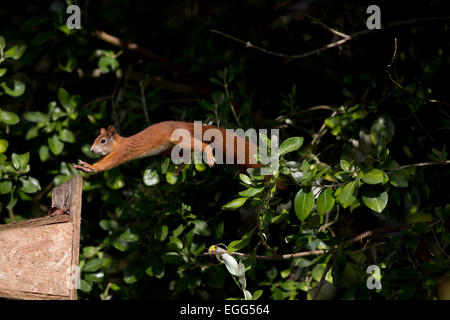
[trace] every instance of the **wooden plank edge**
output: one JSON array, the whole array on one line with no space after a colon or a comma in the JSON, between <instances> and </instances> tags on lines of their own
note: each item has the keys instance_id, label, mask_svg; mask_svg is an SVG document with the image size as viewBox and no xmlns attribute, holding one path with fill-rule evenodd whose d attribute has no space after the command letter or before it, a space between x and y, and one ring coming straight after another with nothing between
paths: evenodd
<instances>
[{"instance_id":1,"label":"wooden plank edge","mask_svg":"<svg viewBox=\"0 0 450 320\"><path fill-rule=\"evenodd\" d=\"M46 216L37 218L33 218L25 220L13 222L8 224L0 224L0 232L2 231L20 228L35 227L47 225L59 223L63 223L71 221L71 219L70 215L64 214L62 215L52 217Z\"/></svg>"},{"instance_id":2,"label":"wooden plank edge","mask_svg":"<svg viewBox=\"0 0 450 320\"><path fill-rule=\"evenodd\" d=\"M55 295L29 292L21 291L16 291L4 289L0 289L0 297L2 298L11 299L32 300L71 300L71 296Z\"/></svg>"}]
</instances>

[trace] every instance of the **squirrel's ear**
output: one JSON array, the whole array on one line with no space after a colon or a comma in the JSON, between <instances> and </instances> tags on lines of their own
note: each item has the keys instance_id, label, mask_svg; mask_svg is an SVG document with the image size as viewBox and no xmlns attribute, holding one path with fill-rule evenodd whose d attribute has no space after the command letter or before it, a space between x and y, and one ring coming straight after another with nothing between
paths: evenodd
<instances>
[{"instance_id":1,"label":"squirrel's ear","mask_svg":"<svg viewBox=\"0 0 450 320\"><path fill-rule=\"evenodd\" d=\"M102 134L106 133L106 130L103 128L100 129L100 134Z\"/></svg>"},{"instance_id":2,"label":"squirrel's ear","mask_svg":"<svg viewBox=\"0 0 450 320\"><path fill-rule=\"evenodd\" d=\"M116 130L115 130L114 126L110 125L107 130L109 135L112 136L114 136L116 134Z\"/></svg>"}]
</instances>

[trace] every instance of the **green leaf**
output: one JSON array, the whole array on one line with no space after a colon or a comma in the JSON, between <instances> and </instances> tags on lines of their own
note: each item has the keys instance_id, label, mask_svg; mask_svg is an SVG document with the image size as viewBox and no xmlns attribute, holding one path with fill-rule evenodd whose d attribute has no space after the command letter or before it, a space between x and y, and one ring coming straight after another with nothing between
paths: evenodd
<instances>
[{"instance_id":1,"label":"green leaf","mask_svg":"<svg viewBox=\"0 0 450 320\"><path fill-rule=\"evenodd\" d=\"M124 241L133 242L138 240L140 238L137 235L128 230L121 234L119 238Z\"/></svg>"},{"instance_id":2,"label":"green leaf","mask_svg":"<svg viewBox=\"0 0 450 320\"><path fill-rule=\"evenodd\" d=\"M253 301L254 300L258 300L261 296L263 292L263 290L255 290L252 296Z\"/></svg>"},{"instance_id":3,"label":"green leaf","mask_svg":"<svg viewBox=\"0 0 450 320\"><path fill-rule=\"evenodd\" d=\"M321 264L317 264L313 269L311 274L313 279L318 282L320 281L323 274L325 270L326 266L325 262ZM333 281L330 270L329 270L324 279L331 283Z\"/></svg>"},{"instance_id":4,"label":"green leaf","mask_svg":"<svg viewBox=\"0 0 450 320\"><path fill-rule=\"evenodd\" d=\"M228 252L232 252L237 251L245 247L250 243L254 230L254 229L249 232L245 233L241 239L230 242L227 248Z\"/></svg>"},{"instance_id":5,"label":"green leaf","mask_svg":"<svg viewBox=\"0 0 450 320\"><path fill-rule=\"evenodd\" d=\"M15 60L17 60L22 56L26 49L26 45L16 45L4 52L5 57L7 58L11 58Z\"/></svg>"},{"instance_id":6,"label":"green leaf","mask_svg":"<svg viewBox=\"0 0 450 320\"><path fill-rule=\"evenodd\" d=\"M63 142L74 143L75 141L75 135L68 129L65 128L60 131L60 135L59 136L60 140L65 141Z\"/></svg>"},{"instance_id":7,"label":"green leaf","mask_svg":"<svg viewBox=\"0 0 450 320\"><path fill-rule=\"evenodd\" d=\"M8 208L6 209L12 209L15 205L16 204L18 199L15 196L14 188L13 188L10 194L10 198L9 202L6 207Z\"/></svg>"},{"instance_id":8,"label":"green leaf","mask_svg":"<svg viewBox=\"0 0 450 320\"><path fill-rule=\"evenodd\" d=\"M98 64L98 66L101 70L102 73L107 73L111 71L115 71L119 66L119 62L114 57L110 56L103 56L99 59Z\"/></svg>"},{"instance_id":9,"label":"green leaf","mask_svg":"<svg viewBox=\"0 0 450 320\"><path fill-rule=\"evenodd\" d=\"M24 119L28 121L38 123L43 122L47 122L48 120L48 115L38 111L33 111L35 112L25 112L23 115Z\"/></svg>"},{"instance_id":10,"label":"green leaf","mask_svg":"<svg viewBox=\"0 0 450 320\"><path fill-rule=\"evenodd\" d=\"M348 182L342 189L336 199L341 205L345 208L349 207L356 199L358 188L358 182L359 181L355 180L354 181Z\"/></svg>"},{"instance_id":11,"label":"green leaf","mask_svg":"<svg viewBox=\"0 0 450 320\"><path fill-rule=\"evenodd\" d=\"M37 126L32 126L27 132L25 136L26 141L27 140L30 140L38 136L39 132L39 127Z\"/></svg>"},{"instance_id":12,"label":"green leaf","mask_svg":"<svg viewBox=\"0 0 450 320\"><path fill-rule=\"evenodd\" d=\"M381 170L377 169L372 169L364 173L362 180L366 183L369 184L377 184L382 183L384 182L386 178L386 174Z\"/></svg>"},{"instance_id":13,"label":"green leaf","mask_svg":"<svg viewBox=\"0 0 450 320\"><path fill-rule=\"evenodd\" d=\"M407 178L403 172L401 171L394 171L389 174L390 182L393 186L397 187L402 188L408 187L408 182Z\"/></svg>"},{"instance_id":14,"label":"green leaf","mask_svg":"<svg viewBox=\"0 0 450 320\"><path fill-rule=\"evenodd\" d=\"M226 204L222 206L223 209L230 210L235 210L239 208L243 205L244 205L248 198L241 197L233 200Z\"/></svg>"},{"instance_id":15,"label":"green leaf","mask_svg":"<svg viewBox=\"0 0 450 320\"><path fill-rule=\"evenodd\" d=\"M13 125L17 124L20 120L20 119L15 113L3 110L1 113L0 121L8 125Z\"/></svg>"},{"instance_id":16,"label":"green leaf","mask_svg":"<svg viewBox=\"0 0 450 320\"><path fill-rule=\"evenodd\" d=\"M58 52L58 56L57 56L59 68L60 67L63 71L68 72L72 72L75 68L78 62L76 58L70 49L66 49L66 50L63 49Z\"/></svg>"},{"instance_id":17,"label":"green leaf","mask_svg":"<svg viewBox=\"0 0 450 320\"><path fill-rule=\"evenodd\" d=\"M362 193L362 202L369 208L375 211L376 212L381 213L385 208L388 202L388 195L387 190L377 189L365 189Z\"/></svg>"},{"instance_id":18,"label":"green leaf","mask_svg":"<svg viewBox=\"0 0 450 320\"><path fill-rule=\"evenodd\" d=\"M342 159L341 161L340 159L340 166L342 170L348 172L350 167L350 163L346 160Z\"/></svg>"},{"instance_id":19,"label":"green leaf","mask_svg":"<svg viewBox=\"0 0 450 320\"><path fill-rule=\"evenodd\" d=\"M113 247L122 252L125 252L129 247L129 243L125 241L118 239L120 240L116 240L112 243Z\"/></svg>"},{"instance_id":20,"label":"green leaf","mask_svg":"<svg viewBox=\"0 0 450 320\"><path fill-rule=\"evenodd\" d=\"M64 147L64 143L60 141L60 140L57 135L53 135L52 137L48 138L48 144L51 151L54 155L58 155L63 151Z\"/></svg>"},{"instance_id":21,"label":"green leaf","mask_svg":"<svg viewBox=\"0 0 450 320\"><path fill-rule=\"evenodd\" d=\"M69 104L70 108L66 110L69 112L74 112L76 109L81 103L81 96L79 95L72 95L70 98Z\"/></svg>"},{"instance_id":22,"label":"green leaf","mask_svg":"<svg viewBox=\"0 0 450 320\"><path fill-rule=\"evenodd\" d=\"M181 262L179 261L183 261L182 260L181 256L176 252L172 252L174 251L170 252L167 252L163 254L162 254L161 258L166 262L174 264L177 264Z\"/></svg>"},{"instance_id":23,"label":"green leaf","mask_svg":"<svg viewBox=\"0 0 450 320\"><path fill-rule=\"evenodd\" d=\"M114 190L122 189L125 185L124 177L118 169L116 168L115 170L111 170L104 172L104 176L108 187Z\"/></svg>"},{"instance_id":24,"label":"green leaf","mask_svg":"<svg viewBox=\"0 0 450 320\"><path fill-rule=\"evenodd\" d=\"M20 189L21 190L26 193L34 193L41 190L41 188L40 184L38 180L32 177L20 177L19 179L22 183L22 185Z\"/></svg>"},{"instance_id":25,"label":"green leaf","mask_svg":"<svg viewBox=\"0 0 450 320\"><path fill-rule=\"evenodd\" d=\"M333 208L335 202L335 198L334 198L332 189L330 188L326 188L326 189L322 191L317 199L316 205L316 209L319 215L323 215L327 212Z\"/></svg>"},{"instance_id":26,"label":"green leaf","mask_svg":"<svg viewBox=\"0 0 450 320\"><path fill-rule=\"evenodd\" d=\"M404 207L407 211L408 213L413 214L417 213L420 207L421 202L421 198L419 193L417 189L415 188L410 188L412 189L407 189L406 192L403 192Z\"/></svg>"},{"instance_id":27,"label":"green leaf","mask_svg":"<svg viewBox=\"0 0 450 320\"><path fill-rule=\"evenodd\" d=\"M2 77L7 71L7 69L5 68L0 68L0 77Z\"/></svg>"},{"instance_id":28,"label":"green leaf","mask_svg":"<svg viewBox=\"0 0 450 320\"><path fill-rule=\"evenodd\" d=\"M13 186L11 181L3 181L1 182L0 183L0 194L7 194L11 192Z\"/></svg>"},{"instance_id":29,"label":"green leaf","mask_svg":"<svg viewBox=\"0 0 450 320\"><path fill-rule=\"evenodd\" d=\"M13 153L12 156L12 163L14 167L17 171L22 171L27 165L29 161L30 155L30 153L28 152L23 154L19 154Z\"/></svg>"},{"instance_id":30,"label":"green leaf","mask_svg":"<svg viewBox=\"0 0 450 320\"><path fill-rule=\"evenodd\" d=\"M89 259L83 267L83 271L86 272L94 272L98 270L102 267L103 263L103 259L95 258L91 258L93 259Z\"/></svg>"},{"instance_id":31,"label":"green leaf","mask_svg":"<svg viewBox=\"0 0 450 320\"><path fill-rule=\"evenodd\" d=\"M92 283L83 279L81 279L80 282L80 290L86 293L89 293L92 289Z\"/></svg>"},{"instance_id":32,"label":"green leaf","mask_svg":"<svg viewBox=\"0 0 450 320\"><path fill-rule=\"evenodd\" d=\"M382 168L388 170L397 170L399 169L399 165L392 157L388 157L382 164Z\"/></svg>"},{"instance_id":33,"label":"green leaf","mask_svg":"<svg viewBox=\"0 0 450 320\"><path fill-rule=\"evenodd\" d=\"M4 82L3 81L0 85L3 89L6 94L13 97L18 97L22 95L24 93L25 89L25 85L22 81L14 79L13 82L13 87L12 89L8 87L8 85Z\"/></svg>"},{"instance_id":34,"label":"green leaf","mask_svg":"<svg viewBox=\"0 0 450 320\"><path fill-rule=\"evenodd\" d=\"M8 141L4 139L0 139L0 153L4 153L7 149L9 145L9 142Z\"/></svg>"},{"instance_id":35,"label":"green leaf","mask_svg":"<svg viewBox=\"0 0 450 320\"><path fill-rule=\"evenodd\" d=\"M210 236L211 233L206 222L202 220L194 220L190 222L194 224L194 232L196 235L205 236Z\"/></svg>"},{"instance_id":36,"label":"green leaf","mask_svg":"<svg viewBox=\"0 0 450 320\"><path fill-rule=\"evenodd\" d=\"M170 171L167 171L166 176L166 180L169 184L173 185L176 184L177 180L178 180L178 176L175 175L174 172Z\"/></svg>"},{"instance_id":37,"label":"green leaf","mask_svg":"<svg viewBox=\"0 0 450 320\"><path fill-rule=\"evenodd\" d=\"M295 197L294 204L294 209L296 214L300 221L302 221L302 222L307 218L311 211L314 206L314 195L312 191L308 191L306 192L302 188L297 194Z\"/></svg>"},{"instance_id":38,"label":"green leaf","mask_svg":"<svg viewBox=\"0 0 450 320\"><path fill-rule=\"evenodd\" d=\"M239 176L240 180L244 183L248 185L251 185L252 183L250 177L247 176L247 175L240 173Z\"/></svg>"},{"instance_id":39,"label":"green leaf","mask_svg":"<svg viewBox=\"0 0 450 320\"><path fill-rule=\"evenodd\" d=\"M120 227L117 221L113 220L102 219L99 223L100 226L103 230L108 231L117 231Z\"/></svg>"},{"instance_id":40,"label":"green leaf","mask_svg":"<svg viewBox=\"0 0 450 320\"><path fill-rule=\"evenodd\" d=\"M58 99L61 105L67 110L70 108L70 96L66 89L60 87L57 93Z\"/></svg>"},{"instance_id":41,"label":"green leaf","mask_svg":"<svg viewBox=\"0 0 450 320\"><path fill-rule=\"evenodd\" d=\"M297 150L302 146L303 142L303 137L291 137L283 141L283 142L280 146L279 151L279 155L281 156L290 152L296 151Z\"/></svg>"},{"instance_id":42,"label":"green leaf","mask_svg":"<svg viewBox=\"0 0 450 320\"><path fill-rule=\"evenodd\" d=\"M151 168L147 168L144 170L143 177L143 181L146 186L152 186L158 184L160 180L157 170L155 170Z\"/></svg>"},{"instance_id":43,"label":"green leaf","mask_svg":"<svg viewBox=\"0 0 450 320\"><path fill-rule=\"evenodd\" d=\"M249 198L254 196L260 193L264 190L265 187L263 186L264 187L254 188L250 188L240 192L239 193L240 196L243 197Z\"/></svg>"},{"instance_id":44,"label":"green leaf","mask_svg":"<svg viewBox=\"0 0 450 320\"><path fill-rule=\"evenodd\" d=\"M179 238L175 236L171 236L169 239L169 241L168 245L172 247L173 249L177 250L181 250L183 247L183 243Z\"/></svg>"},{"instance_id":45,"label":"green leaf","mask_svg":"<svg viewBox=\"0 0 450 320\"><path fill-rule=\"evenodd\" d=\"M168 234L168 229L167 225L162 225L161 228L158 229L157 232L155 232L154 238L160 241L164 241L166 238Z\"/></svg>"},{"instance_id":46,"label":"green leaf","mask_svg":"<svg viewBox=\"0 0 450 320\"><path fill-rule=\"evenodd\" d=\"M391 141L394 135L395 131L395 126L390 116L386 115L382 115L375 120L371 128L370 133L370 137L374 145L381 146Z\"/></svg>"},{"instance_id":47,"label":"green leaf","mask_svg":"<svg viewBox=\"0 0 450 320\"><path fill-rule=\"evenodd\" d=\"M39 155L41 162L45 162L49 157L49 149L47 145L42 145L39 149Z\"/></svg>"}]
</instances>

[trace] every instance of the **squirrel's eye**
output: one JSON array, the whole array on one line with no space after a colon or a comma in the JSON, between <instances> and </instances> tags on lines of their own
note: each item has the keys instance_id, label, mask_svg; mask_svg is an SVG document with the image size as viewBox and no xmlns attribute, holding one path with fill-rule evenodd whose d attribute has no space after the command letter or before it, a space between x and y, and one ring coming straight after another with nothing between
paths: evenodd
<instances>
[{"instance_id":1,"label":"squirrel's eye","mask_svg":"<svg viewBox=\"0 0 450 320\"><path fill-rule=\"evenodd\" d=\"M105 139L100 139L102 140L99 142L104 143L107 141Z\"/></svg>"}]
</instances>

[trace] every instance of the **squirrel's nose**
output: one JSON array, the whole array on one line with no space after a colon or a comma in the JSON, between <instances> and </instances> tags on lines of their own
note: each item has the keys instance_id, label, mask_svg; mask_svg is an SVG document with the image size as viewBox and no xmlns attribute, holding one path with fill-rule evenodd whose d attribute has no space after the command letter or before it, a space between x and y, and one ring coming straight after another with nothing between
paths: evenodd
<instances>
[{"instance_id":1,"label":"squirrel's nose","mask_svg":"<svg viewBox=\"0 0 450 320\"><path fill-rule=\"evenodd\" d=\"M90 150L92 151L90 152L94 152L94 146L91 146Z\"/></svg>"}]
</instances>

